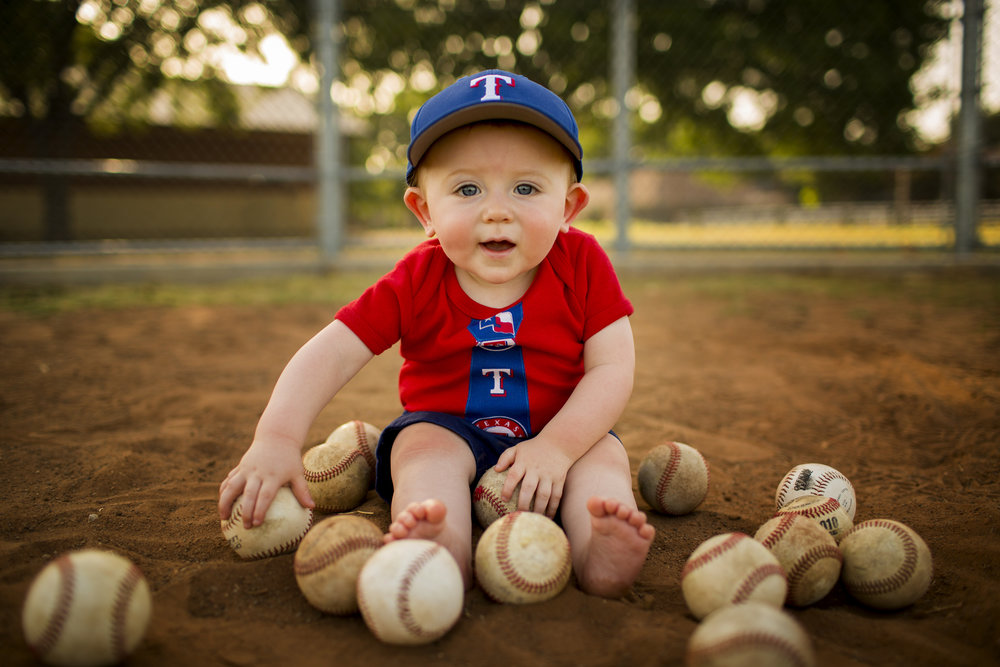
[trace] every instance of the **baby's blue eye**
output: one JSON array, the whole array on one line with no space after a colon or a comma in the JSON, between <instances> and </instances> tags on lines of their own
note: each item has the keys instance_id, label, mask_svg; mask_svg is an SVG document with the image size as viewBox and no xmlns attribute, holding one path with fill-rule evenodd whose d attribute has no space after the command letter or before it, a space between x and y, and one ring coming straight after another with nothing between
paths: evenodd
<instances>
[{"instance_id":1,"label":"baby's blue eye","mask_svg":"<svg viewBox=\"0 0 1000 667\"><path fill-rule=\"evenodd\" d=\"M516 194L521 195L528 195L532 194L535 190L534 186L527 184L520 184L515 187Z\"/></svg>"},{"instance_id":2,"label":"baby's blue eye","mask_svg":"<svg viewBox=\"0 0 1000 667\"><path fill-rule=\"evenodd\" d=\"M479 188L477 186L470 184L466 184L459 187L458 191L462 196L469 197L476 195L479 191Z\"/></svg>"}]
</instances>

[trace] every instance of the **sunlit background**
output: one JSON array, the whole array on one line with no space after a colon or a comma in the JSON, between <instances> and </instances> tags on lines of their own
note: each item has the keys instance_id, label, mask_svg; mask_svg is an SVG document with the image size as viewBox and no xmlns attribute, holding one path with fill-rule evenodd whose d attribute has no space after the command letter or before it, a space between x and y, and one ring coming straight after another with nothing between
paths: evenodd
<instances>
[{"instance_id":1,"label":"sunlit background","mask_svg":"<svg viewBox=\"0 0 1000 667\"><path fill-rule=\"evenodd\" d=\"M322 36L317 34L317 3L307 0L248 2L244 0L83 0L75 4L17 0L0 9L0 252L22 252L38 243L100 241L287 240L314 245L325 218L335 217L344 243L408 242L413 224L399 202L410 118L423 99L462 74L491 66L516 70L542 82L567 100L580 122L593 203L580 223L609 243L686 248L947 248L955 243L957 124L962 88L963 0L828 3L812 0L789 4L764 0L651 3L610 0L329 0L338 20L331 37L337 69L328 94L336 109L340 167L338 209L323 214L316 188ZM1000 21L995 0L984 0L982 30L977 245L1000 245L1000 178ZM620 100L612 66L623 53L630 78ZM629 144L623 149L614 140L617 118L626 118Z\"/></svg>"}]
</instances>

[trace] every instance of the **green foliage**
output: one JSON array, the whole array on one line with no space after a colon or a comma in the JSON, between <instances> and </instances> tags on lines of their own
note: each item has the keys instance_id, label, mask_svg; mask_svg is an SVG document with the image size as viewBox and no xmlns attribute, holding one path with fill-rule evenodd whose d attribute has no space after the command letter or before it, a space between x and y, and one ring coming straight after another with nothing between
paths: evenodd
<instances>
[{"instance_id":1,"label":"green foliage","mask_svg":"<svg viewBox=\"0 0 1000 667\"><path fill-rule=\"evenodd\" d=\"M21 0L0 3L0 115L31 118L40 123L61 123L74 116L109 131L126 126L149 123L151 99L160 94L182 121L191 114L191 107L197 107L199 124L232 127L239 116L234 92L223 80L215 62L202 56L218 45L232 43L253 54L264 36L275 30L293 35L309 28L303 20L306 2L283 1L259 3L248 0L161 0ZM296 43L308 54L308 44L299 39ZM205 20L213 14L222 21ZM263 5L272 12L258 11Z\"/></svg>"},{"instance_id":2,"label":"green foliage","mask_svg":"<svg viewBox=\"0 0 1000 667\"><path fill-rule=\"evenodd\" d=\"M838 3L798 0L685 0L666 2L637 1L636 84L628 99L641 118L635 124L636 139L647 155L722 155L899 154L918 149L905 117L915 104L909 80L947 29L946 0L848 0ZM252 54L267 33L280 31L306 62L312 56L313 4L310 0L160 0L23 0L0 4L0 113L38 118L83 117L108 129L149 121L150 99L157 93L171 101L182 122L197 107L197 123L230 126L239 110L214 61L198 57L217 45L230 42ZM408 113L433 92L463 74L490 67L512 68L566 96L581 122L588 156L607 155L607 124L615 113L608 77L612 3L607 0L341 0L342 83L357 95L340 105L368 125L363 147L353 147L363 164L374 155L376 165L400 167L408 134ZM758 118L740 118L739 107L758 101ZM237 30L216 29L208 17L223 15Z\"/></svg>"},{"instance_id":3,"label":"green foliage","mask_svg":"<svg viewBox=\"0 0 1000 667\"><path fill-rule=\"evenodd\" d=\"M639 39L640 82L656 94L664 110L662 120L644 129L643 138L650 138L684 119L694 119L700 153L792 155L813 154L898 154L914 150L913 131L905 124L905 113L914 107L910 79L929 53L929 46L946 34L947 20L942 14L943 3L895 0L873 3L861 0L836 3L765 0L705 2L640 3ZM729 112L737 94L761 95L773 106L764 126L733 133ZM714 97L705 94L715 82L719 94Z\"/></svg>"},{"instance_id":4,"label":"green foliage","mask_svg":"<svg viewBox=\"0 0 1000 667\"><path fill-rule=\"evenodd\" d=\"M637 2L636 85L628 100L641 118L634 123L635 140L646 156L711 155L851 155L912 153L922 148L905 118L915 105L909 81L930 53L930 46L947 32L944 0L921 2L906 0L828 2L779 0L686 0L666 2ZM587 156L608 155L607 126L614 113L608 76L612 2L597 0L565 2L441 0L345 0L342 7L344 81L372 95L386 76L399 77L409 85L386 114L355 107L383 148L391 136L390 151L399 166L408 135L402 113L461 75L491 66L516 70L552 88L566 98L579 118ZM419 85L429 71L433 85L425 89ZM750 118L740 118L740 109L750 109Z\"/></svg>"}]
</instances>

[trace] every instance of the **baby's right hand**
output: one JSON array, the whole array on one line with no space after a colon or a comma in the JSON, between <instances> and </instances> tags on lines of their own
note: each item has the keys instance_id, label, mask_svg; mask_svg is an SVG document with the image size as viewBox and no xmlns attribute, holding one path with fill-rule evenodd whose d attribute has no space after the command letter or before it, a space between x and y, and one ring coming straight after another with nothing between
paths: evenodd
<instances>
[{"instance_id":1,"label":"baby's right hand","mask_svg":"<svg viewBox=\"0 0 1000 667\"><path fill-rule=\"evenodd\" d=\"M311 509L315 505L309 493L304 477L299 446L295 443L255 440L236 467L232 469L221 484L218 507L220 519L224 520L230 517L234 501L242 495L242 511L244 527L249 528L263 524L266 513L279 488L289 484L300 505Z\"/></svg>"}]
</instances>

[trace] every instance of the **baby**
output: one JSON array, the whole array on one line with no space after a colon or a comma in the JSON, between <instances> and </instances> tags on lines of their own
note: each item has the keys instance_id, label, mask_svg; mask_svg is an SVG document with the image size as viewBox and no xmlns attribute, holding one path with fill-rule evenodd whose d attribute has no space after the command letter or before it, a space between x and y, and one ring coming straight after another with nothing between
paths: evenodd
<instances>
[{"instance_id":1,"label":"baby","mask_svg":"<svg viewBox=\"0 0 1000 667\"><path fill-rule=\"evenodd\" d=\"M520 485L518 505L560 520L570 542L576 579L585 592L614 598L627 592L640 572L655 532L635 503L628 455L612 429L631 395L635 360L629 317L633 312L608 258L594 238L571 227L590 199L582 182L582 154L575 119L566 104L550 90L514 73L491 70L458 80L425 103L413 119L404 202L430 238L406 254L396 267L336 314L335 320L298 351L281 374L247 452L220 487L219 512L225 519L241 493L246 524L260 523L277 489L289 483L303 506L313 506L302 475L300 452L310 426L321 409L371 358L399 342L403 361L398 384L404 413L384 429L376 450L376 492L390 504L392 520L386 540L417 538L435 540L453 553L469 588L473 583L471 487L489 467L506 472L505 499Z\"/></svg>"}]
</instances>

